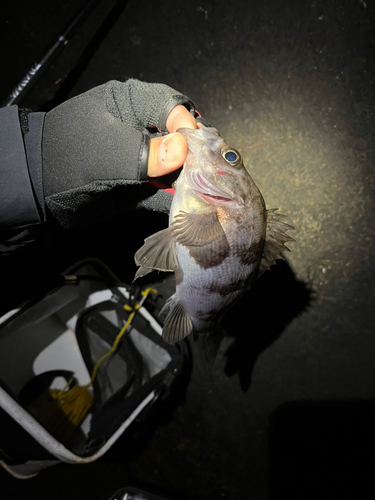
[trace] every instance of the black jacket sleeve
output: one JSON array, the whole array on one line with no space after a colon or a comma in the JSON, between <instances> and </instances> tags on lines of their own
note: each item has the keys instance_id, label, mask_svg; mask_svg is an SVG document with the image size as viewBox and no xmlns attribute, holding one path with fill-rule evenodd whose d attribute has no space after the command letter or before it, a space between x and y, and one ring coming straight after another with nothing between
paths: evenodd
<instances>
[{"instance_id":1,"label":"black jacket sleeve","mask_svg":"<svg viewBox=\"0 0 375 500\"><path fill-rule=\"evenodd\" d=\"M40 231L45 219L45 208L42 185L41 154L41 141L44 118L44 113L34 113L27 128L22 127L18 108L16 105L0 109L0 253L8 253L34 240ZM27 141L24 140L26 130L28 134Z\"/></svg>"},{"instance_id":2,"label":"black jacket sleeve","mask_svg":"<svg viewBox=\"0 0 375 500\"><path fill-rule=\"evenodd\" d=\"M150 137L167 134L166 120L171 110L178 104L183 104L194 115L194 106L190 99L166 85L144 83L133 79L124 83L111 81L65 102L48 113L27 113L14 106L0 109L0 253L10 252L36 238L48 220L53 219L66 228L83 226L94 222L119 210L144 208L168 212L172 196L147 183L147 167Z\"/></svg>"}]
</instances>

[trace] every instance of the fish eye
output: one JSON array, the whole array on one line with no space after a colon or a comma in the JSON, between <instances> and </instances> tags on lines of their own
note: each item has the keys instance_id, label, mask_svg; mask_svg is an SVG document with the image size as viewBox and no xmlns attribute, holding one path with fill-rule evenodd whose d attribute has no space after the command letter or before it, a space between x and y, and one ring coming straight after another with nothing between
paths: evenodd
<instances>
[{"instance_id":1,"label":"fish eye","mask_svg":"<svg viewBox=\"0 0 375 500\"><path fill-rule=\"evenodd\" d=\"M231 165L237 168L241 168L242 166L242 158L238 151L232 148L226 148L221 151L222 157Z\"/></svg>"}]
</instances>

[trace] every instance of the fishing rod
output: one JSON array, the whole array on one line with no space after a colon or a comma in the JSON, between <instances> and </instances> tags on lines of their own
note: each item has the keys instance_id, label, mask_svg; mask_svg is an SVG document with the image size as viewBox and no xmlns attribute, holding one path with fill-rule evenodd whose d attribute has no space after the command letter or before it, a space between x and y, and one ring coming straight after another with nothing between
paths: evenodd
<instances>
[{"instance_id":1,"label":"fishing rod","mask_svg":"<svg viewBox=\"0 0 375 500\"><path fill-rule=\"evenodd\" d=\"M128 0L116 0L112 7L76 62L68 71L54 82L54 85L59 86L59 87L52 99L42 105L40 111L48 111L62 102L67 99L74 86L82 75L85 69L89 64L100 45L117 21L128 2Z\"/></svg>"},{"instance_id":2,"label":"fishing rod","mask_svg":"<svg viewBox=\"0 0 375 500\"><path fill-rule=\"evenodd\" d=\"M69 42L72 36L82 24L90 15L101 0L88 0L79 10L75 16L65 29L61 32L57 38L41 57L31 68L9 95L2 104L3 107L19 103L24 96L30 91L42 74L62 50Z\"/></svg>"}]
</instances>

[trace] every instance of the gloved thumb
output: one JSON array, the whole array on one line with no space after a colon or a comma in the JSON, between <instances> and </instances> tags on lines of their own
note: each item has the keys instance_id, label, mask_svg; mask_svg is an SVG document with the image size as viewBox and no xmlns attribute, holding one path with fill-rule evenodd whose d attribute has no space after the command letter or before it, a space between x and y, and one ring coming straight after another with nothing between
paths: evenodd
<instances>
[{"instance_id":1,"label":"gloved thumb","mask_svg":"<svg viewBox=\"0 0 375 500\"><path fill-rule=\"evenodd\" d=\"M147 172L149 177L157 177L165 175L177 169L183 165L188 151L187 141L180 133L176 132L165 136L151 139L148 162L148 170Z\"/></svg>"}]
</instances>

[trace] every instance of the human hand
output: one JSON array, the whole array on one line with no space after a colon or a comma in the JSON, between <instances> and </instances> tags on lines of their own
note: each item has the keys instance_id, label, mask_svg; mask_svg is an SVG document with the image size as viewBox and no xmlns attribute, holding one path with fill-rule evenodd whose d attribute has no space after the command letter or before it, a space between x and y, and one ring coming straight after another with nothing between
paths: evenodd
<instances>
[{"instance_id":1,"label":"human hand","mask_svg":"<svg viewBox=\"0 0 375 500\"><path fill-rule=\"evenodd\" d=\"M78 227L103 218L127 206L131 209L144 208L168 213L171 199L164 190L155 191L157 179L183 166L188 150L185 138L175 131L179 128L197 128L193 102L187 97L167 85L129 80L125 82L112 81L92 89L63 103L46 114L44 122L42 151L43 163L43 192L49 213L65 227ZM157 134L150 134L153 128L159 129Z\"/></svg>"},{"instance_id":2,"label":"human hand","mask_svg":"<svg viewBox=\"0 0 375 500\"><path fill-rule=\"evenodd\" d=\"M179 133L175 131L181 128L188 128L195 129L199 127L195 119L189 111L182 105L178 105L169 113L166 123L166 129L171 133L165 136L151 139L150 145L147 174L150 177L157 177L165 175L177 169L182 166L185 160L188 150L186 139Z\"/></svg>"}]
</instances>

